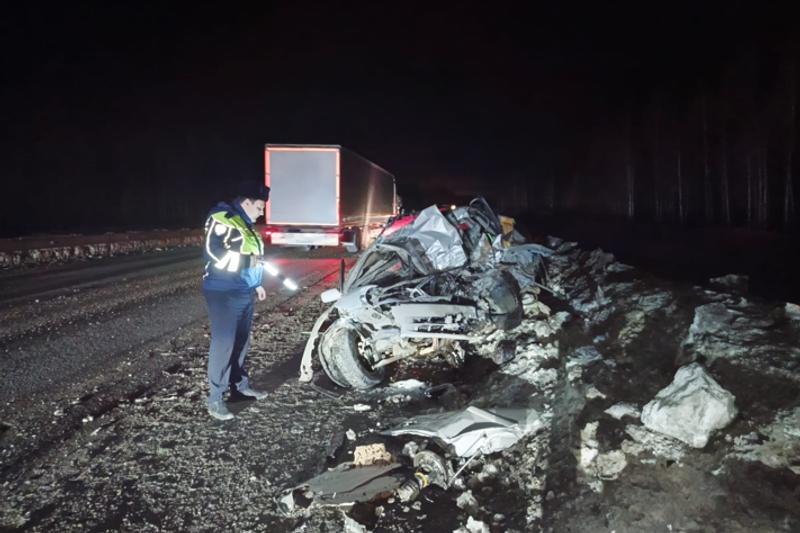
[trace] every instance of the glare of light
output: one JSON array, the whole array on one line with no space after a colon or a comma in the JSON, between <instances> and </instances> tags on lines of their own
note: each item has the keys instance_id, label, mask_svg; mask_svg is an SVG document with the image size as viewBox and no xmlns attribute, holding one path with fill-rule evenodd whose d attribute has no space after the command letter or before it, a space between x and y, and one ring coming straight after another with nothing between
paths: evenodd
<instances>
[{"instance_id":1,"label":"glare of light","mask_svg":"<svg viewBox=\"0 0 800 533\"><path fill-rule=\"evenodd\" d=\"M367 192L365 210L363 219L363 223L361 227L360 235L357 235L356 238L361 239L362 243L364 238L368 233L368 228L372 221L373 213L373 206L375 194L375 183L374 179L371 179L368 184L368 188ZM356 241L355 243L358 248L360 243Z\"/></svg>"},{"instance_id":2,"label":"glare of light","mask_svg":"<svg viewBox=\"0 0 800 533\"><path fill-rule=\"evenodd\" d=\"M451 210L455 210L457 206L455 204L451 204L450 208Z\"/></svg>"},{"instance_id":3,"label":"glare of light","mask_svg":"<svg viewBox=\"0 0 800 533\"><path fill-rule=\"evenodd\" d=\"M277 268L275 266L268 262L263 262L263 266L264 270L272 276L277 276L279 272Z\"/></svg>"},{"instance_id":4,"label":"glare of light","mask_svg":"<svg viewBox=\"0 0 800 533\"><path fill-rule=\"evenodd\" d=\"M283 279L283 285L287 288L293 291L297 290L298 288L297 284L292 280L288 278Z\"/></svg>"}]
</instances>

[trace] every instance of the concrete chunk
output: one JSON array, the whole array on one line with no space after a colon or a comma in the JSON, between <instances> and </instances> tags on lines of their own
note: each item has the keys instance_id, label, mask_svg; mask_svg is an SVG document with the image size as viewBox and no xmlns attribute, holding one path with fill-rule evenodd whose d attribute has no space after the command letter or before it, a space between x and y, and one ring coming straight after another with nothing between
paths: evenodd
<instances>
[{"instance_id":1,"label":"concrete chunk","mask_svg":"<svg viewBox=\"0 0 800 533\"><path fill-rule=\"evenodd\" d=\"M735 397L719 385L705 370L700 364L693 363L678 370L672 383L657 394L655 398L644 407L641 418L644 425L651 430L676 438L695 448L703 448L713 432L726 426L733 420L737 413L734 403Z\"/></svg>"}]
</instances>

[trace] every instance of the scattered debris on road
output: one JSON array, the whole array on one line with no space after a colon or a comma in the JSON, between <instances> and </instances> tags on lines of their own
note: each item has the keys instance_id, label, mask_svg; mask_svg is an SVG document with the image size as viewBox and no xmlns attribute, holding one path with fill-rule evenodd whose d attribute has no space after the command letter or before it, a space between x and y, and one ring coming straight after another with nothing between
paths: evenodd
<instances>
[{"instance_id":1,"label":"scattered debris on road","mask_svg":"<svg viewBox=\"0 0 800 533\"><path fill-rule=\"evenodd\" d=\"M0 426L0 527L12 530L47 531L123 530L428 532L433 531L732 531L800 531L800 403L800 309L795 302L771 302L748 296L734 276L698 287L654 278L600 250L583 250L575 243L548 238L546 289L517 278L519 320L493 322L491 303L451 299L462 286L443 296L422 285L398 285L398 305L437 304L471 307L490 319L464 331L481 342L462 342L463 362L448 338L429 353L397 359L370 388L339 388L320 371L313 387L297 381L296 373L312 323L329 309L318 296L339 283L336 274L298 292L291 301L257 317L252 340L251 379L272 393L262 402L231 402L237 417L233 423L213 423L203 415L206 338L199 332L183 347L159 346L147 360L177 359L152 383L132 383L128 389L92 388L28 407L29 420L5 410ZM330 316L315 347L331 346L339 316ZM443 277L495 275L497 262L487 269L446 272ZM466 322L409 322L440 331ZM48 444L30 448L49 428L62 428ZM379 311L400 330L389 299ZM414 337L404 341L421 351L434 343ZM421 433L388 433L423 422ZM136 373L140 361L130 360L124 375ZM499 252L488 240L477 248ZM469 262L474 250L463 247Z\"/></svg>"}]
</instances>

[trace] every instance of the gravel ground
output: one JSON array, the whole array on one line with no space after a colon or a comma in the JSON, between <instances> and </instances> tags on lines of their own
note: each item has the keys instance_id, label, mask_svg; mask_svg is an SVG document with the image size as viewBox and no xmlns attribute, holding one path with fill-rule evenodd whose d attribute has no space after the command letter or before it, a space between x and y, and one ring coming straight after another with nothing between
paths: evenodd
<instances>
[{"instance_id":1,"label":"gravel ground","mask_svg":"<svg viewBox=\"0 0 800 533\"><path fill-rule=\"evenodd\" d=\"M89 380L59 394L59 400L47 399L47 387L31 387L32 396L4 403L0 456L2 460L0 528L17 531L367 531L796 531L800 530L800 405L797 349L800 327L791 305L749 299L738 291L665 282L616 262L612 256L563 243L551 264L552 284L566 296L541 295L541 304L528 302L524 323L505 337L516 340L516 359L500 367L478 356L456 371L437 361L397 366L384 387L358 393L301 384L295 379L307 333L323 308L318 293L337 284L337 275L307 274L304 291L260 308L255 321L250 366L253 383L271 393L263 402L237 399L230 404L237 417L229 422L212 421L205 412L206 325L202 323L181 329L133 355L110 360L97 381ZM278 493L351 458L356 445L383 441L397 456L408 439L380 437L379 430L417 414L462 408L467 405L529 407L541 413L545 428L504 451L473 460L450 489L428 488L414 504L384 499L347 510L318 508L285 517L274 501ZM646 429L637 417L642 407L672 380L677 368L689 361L703 362L719 384L735 395L739 416L700 450ZM723 329L703 330L699 318L711 304L717 315L732 316ZM427 384L450 383L432 398L421 393ZM610 416L607 409L624 401L623 417ZM154 304L150 312L161 317L164 307Z\"/></svg>"}]
</instances>

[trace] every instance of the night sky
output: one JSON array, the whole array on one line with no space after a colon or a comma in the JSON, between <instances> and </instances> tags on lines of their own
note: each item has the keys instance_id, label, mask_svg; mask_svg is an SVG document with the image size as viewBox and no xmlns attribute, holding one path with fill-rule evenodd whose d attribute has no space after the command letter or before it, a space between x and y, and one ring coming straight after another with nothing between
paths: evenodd
<instances>
[{"instance_id":1,"label":"night sky","mask_svg":"<svg viewBox=\"0 0 800 533\"><path fill-rule=\"evenodd\" d=\"M338 7L334 2L292 2L237 8L232 4L114 3L22 3L5 9L0 23L3 54L1 96L3 183L2 237L37 232L200 226L210 204L227 196L226 185L263 173L263 143L325 143L345 145L394 173L407 205L414 207L484 194L500 205L510 190L526 198L508 205L520 210L541 208L538 190L557 189L558 208L615 212L620 210L616 193L601 194L623 170L610 155L619 151L609 139L646 135L654 100L663 125L682 120L669 131L693 132L698 98L706 94L718 110L723 88L747 86L751 101L766 102L780 97L786 69L797 57L796 16L776 3L730 1L725 3L641 2L458 3L375 2ZM650 165L642 144L637 150L639 168L662 168L663 152L651 149L656 165ZM662 145L697 145L698 140L664 132ZM746 107L734 94L723 99L731 115ZM686 156L686 173L699 169L699 152ZM755 74L745 84L729 82L746 67ZM746 143L748 127L737 127L734 142ZM777 124L781 111L769 111Z\"/></svg>"}]
</instances>

